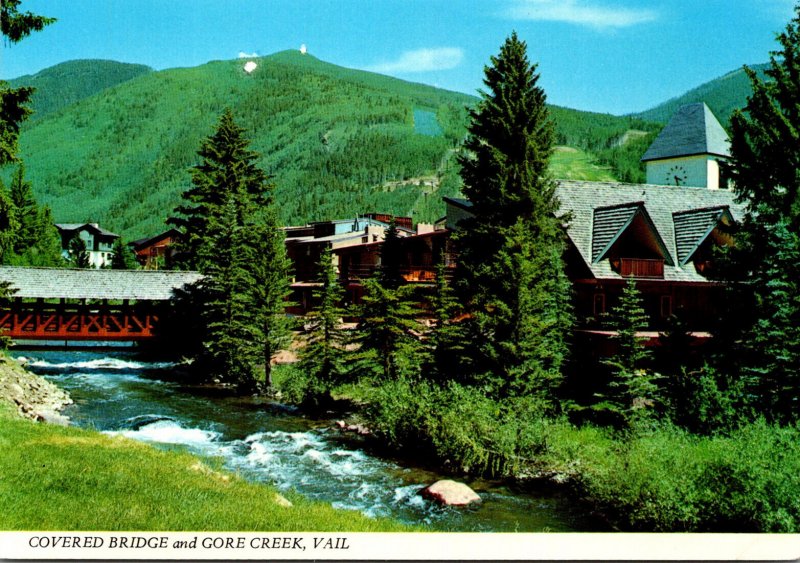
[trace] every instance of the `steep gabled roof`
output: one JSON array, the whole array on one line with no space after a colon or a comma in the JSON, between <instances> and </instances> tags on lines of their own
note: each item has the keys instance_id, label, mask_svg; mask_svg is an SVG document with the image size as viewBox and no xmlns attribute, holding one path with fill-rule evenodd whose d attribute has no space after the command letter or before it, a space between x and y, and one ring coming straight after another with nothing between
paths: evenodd
<instances>
[{"instance_id":1,"label":"steep gabled roof","mask_svg":"<svg viewBox=\"0 0 800 563\"><path fill-rule=\"evenodd\" d=\"M595 208L593 216L592 241L592 262L601 260L612 244L626 227L631 224L637 212L641 209L643 202L638 201L605 207Z\"/></svg>"},{"instance_id":2,"label":"steep gabled roof","mask_svg":"<svg viewBox=\"0 0 800 563\"><path fill-rule=\"evenodd\" d=\"M135 240L127 245L130 246L137 250L147 247L168 238L176 238L182 234L178 229L172 228L151 237Z\"/></svg>"},{"instance_id":3,"label":"steep gabled roof","mask_svg":"<svg viewBox=\"0 0 800 563\"><path fill-rule=\"evenodd\" d=\"M119 238L120 235L117 234L104 229L93 223L57 223L55 225L58 230L65 233L79 231L84 229L93 231L97 234L112 238Z\"/></svg>"},{"instance_id":4,"label":"steep gabled roof","mask_svg":"<svg viewBox=\"0 0 800 563\"><path fill-rule=\"evenodd\" d=\"M569 237L596 279L622 279L619 273L613 270L608 260L595 261L602 238L595 243L595 235L606 238L606 248L626 225L617 221L618 228L615 233L611 217L615 208L632 223L640 206L645 212L665 249L664 280L669 281L694 282L707 282L706 278L696 272L692 263L682 266L678 260L673 214L711 208L728 208L734 221L743 217L743 207L734 201L734 194L728 190L716 190L671 186L559 180L556 194L561 203L560 213L572 215L567 230ZM596 219L595 210L600 211L601 225L595 226ZM600 234L606 228L613 234Z\"/></svg>"},{"instance_id":5,"label":"steep gabled roof","mask_svg":"<svg viewBox=\"0 0 800 563\"><path fill-rule=\"evenodd\" d=\"M467 211L471 211L473 204L472 202L466 199L462 198L455 198L444 196L443 195L442 200L446 203L448 203Z\"/></svg>"},{"instance_id":6,"label":"steep gabled roof","mask_svg":"<svg viewBox=\"0 0 800 563\"><path fill-rule=\"evenodd\" d=\"M709 208L699 209L672 213L675 230L675 239L678 262L681 266L685 265L692 257L698 248L718 225L725 215L731 218L730 213L727 207L713 207Z\"/></svg>"},{"instance_id":7,"label":"steep gabled roof","mask_svg":"<svg viewBox=\"0 0 800 563\"><path fill-rule=\"evenodd\" d=\"M672 265L672 260L669 252L647 211L643 201L638 201L622 204L596 208L594 212L592 235L592 250L593 262L596 263L602 260L620 238L637 219L644 222L666 263Z\"/></svg>"},{"instance_id":8,"label":"steep gabled roof","mask_svg":"<svg viewBox=\"0 0 800 563\"><path fill-rule=\"evenodd\" d=\"M730 143L727 133L705 103L696 103L683 106L679 108L672 118L645 153L641 160L648 161L694 155L707 154L724 157L730 157Z\"/></svg>"}]
</instances>

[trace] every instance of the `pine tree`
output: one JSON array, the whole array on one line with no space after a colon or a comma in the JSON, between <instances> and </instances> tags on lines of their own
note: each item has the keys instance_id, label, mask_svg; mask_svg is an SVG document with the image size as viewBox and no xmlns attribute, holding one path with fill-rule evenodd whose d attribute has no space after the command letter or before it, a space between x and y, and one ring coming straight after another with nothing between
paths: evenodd
<instances>
[{"instance_id":1,"label":"pine tree","mask_svg":"<svg viewBox=\"0 0 800 563\"><path fill-rule=\"evenodd\" d=\"M793 19L777 38L782 48L771 54L770 66L766 71L768 81L761 81L752 70L746 69L751 79L753 91L743 112L734 112L731 123L731 157L729 171L739 200L747 205L747 212L737 236L737 247L732 260L741 267L738 288L743 298L739 303L752 303L752 315L741 319L744 328L739 332L735 365L740 368L751 396L756 397L760 410L777 417L798 418L797 404L800 399L800 299L800 176L800 19L800 4Z\"/></svg>"},{"instance_id":2,"label":"pine tree","mask_svg":"<svg viewBox=\"0 0 800 563\"><path fill-rule=\"evenodd\" d=\"M10 196L16 210L17 219L19 223L13 249L16 254L22 254L29 248L35 246L38 242L39 217L37 204L33 195L31 183L25 179L25 169L24 164L20 164L15 171L10 188Z\"/></svg>"},{"instance_id":3,"label":"pine tree","mask_svg":"<svg viewBox=\"0 0 800 563\"><path fill-rule=\"evenodd\" d=\"M346 336L341 327L345 311L340 305L344 294L344 289L337 278L330 250L326 249L321 256L319 264L322 287L313 292L314 301L319 304L309 314L306 319L307 345L301 353L300 368L309 379L309 399L313 402L320 402L325 400L334 384L341 380L344 374L343 357L345 349Z\"/></svg>"},{"instance_id":4,"label":"pine tree","mask_svg":"<svg viewBox=\"0 0 800 563\"><path fill-rule=\"evenodd\" d=\"M430 299L430 307L435 323L428 336L428 344L431 359L430 366L425 370L431 378L441 383L458 378L467 365L465 343L466 339L460 326L455 322L455 318L460 308L450 283L447 278L447 270L443 253L436 267L436 283L434 291Z\"/></svg>"},{"instance_id":5,"label":"pine tree","mask_svg":"<svg viewBox=\"0 0 800 563\"><path fill-rule=\"evenodd\" d=\"M380 282L383 287L392 290L396 289L405 282L401 274L401 255L402 251L401 247L400 238L394 217L392 219L386 232L380 248L381 264L380 271Z\"/></svg>"},{"instance_id":6,"label":"pine tree","mask_svg":"<svg viewBox=\"0 0 800 563\"><path fill-rule=\"evenodd\" d=\"M373 277L364 281L365 294L361 305L358 309L359 322L355 332L356 351L353 355L352 362L355 371L362 376L381 378L385 380L395 379L402 376L416 376L423 362L421 356L422 348L419 337L422 332L422 327L416 319L419 313L413 296L414 288L406 284L395 289L384 287L380 282L380 278Z\"/></svg>"},{"instance_id":7,"label":"pine tree","mask_svg":"<svg viewBox=\"0 0 800 563\"><path fill-rule=\"evenodd\" d=\"M553 128L545 103L545 93L537 84L536 66L528 62L526 45L513 34L485 70L484 83L488 90L470 114L469 132L460 161L465 194L473 204L474 217L464 221L454 240L460 253L457 286L468 310L474 341L472 363L477 382L489 388L497 395L533 395L548 402L561 376L560 371L567 353L567 336L572 323L569 286L562 259L565 236L561 220L556 217L559 207L555 192L556 187L547 170L553 142Z\"/></svg>"},{"instance_id":8,"label":"pine tree","mask_svg":"<svg viewBox=\"0 0 800 563\"><path fill-rule=\"evenodd\" d=\"M621 416L624 422L629 423L649 416L659 399L659 388L655 382L658 376L648 370L647 364L650 359L650 352L644 345L644 339L637 334L648 326L648 318L642 306L641 297L634 281L628 281L625 286L618 305L611 310L610 327L616 333L614 337L617 347L617 353L605 363L611 368L611 380L608 386L608 391L600 396L604 400L594 407L598 410L608 410Z\"/></svg>"},{"instance_id":9,"label":"pine tree","mask_svg":"<svg viewBox=\"0 0 800 563\"><path fill-rule=\"evenodd\" d=\"M68 244L69 261L72 267L84 269L91 267L90 256L85 241L79 236L77 235L72 238Z\"/></svg>"},{"instance_id":10,"label":"pine tree","mask_svg":"<svg viewBox=\"0 0 800 563\"><path fill-rule=\"evenodd\" d=\"M273 387L271 359L278 351L286 348L291 344L293 326L285 311L289 304L291 263L286 254L283 231L279 227L274 205L271 200L261 208L264 215L260 223L253 227L254 246L250 264L253 274L253 285L249 287L258 337L261 342L261 357L264 366L263 373L264 384L268 389Z\"/></svg>"},{"instance_id":11,"label":"pine tree","mask_svg":"<svg viewBox=\"0 0 800 563\"><path fill-rule=\"evenodd\" d=\"M284 310L288 286L288 262L285 255L282 233L278 227L272 196L273 187L265 173L255 165L259 155L251 150L243 129L235 123L230 110L225 110L214 133L203 142L199 152L203 162L192 169L192 187L183 194L186 203L176 208L177 216L168 220L182 231L177 260L181 266L199 270L205 277L196 289L197 294L183 299L185 303L203 303L202 315L205 368L209 376L232 383L247 391L255 390L259 385L254 365L264 362L265 384L270 385L270 361L279 344L286 340L288 333Z\"/></svg>"},{"instance_id":12,"label":"pine tree","mask_svg":"<svg viewBox=\"0 0 800 563\"><path fill-rule=\"evenodd\" d=\"M0 263L7 263L13 255L14 246L19 228L19 223L16 208L7 189L0 180Z\"/></svg>"},{"instance_id":13,"label":"pine tree","mask_svg":"<svg viewBox=\"0 0 800 563\"><path fill-rule=\"evenodd\" d=\"M29 87L9 88L7 82L0 80L0 166L17 161L18 140L21 123L30 115L31 111L27 106L35 89ZM10 43L17 43L35 31L39 31L56 20L36 15L29 12L19 13L20 0L3 0L0 4L0 32Z\"/></svg>"},{"instance_id":14,"label":"pine tree","mask_svg":"<svg viewBox=\"0 0 800 563\"><path fill-rule=\"evenodd\" d=\"M137 265L131 249L125 244L123 238L121 236L115 240L112 251L113 253L111 264L111 268L114 269L131 270L136 269Z\"/></svg>"}]
</instances>

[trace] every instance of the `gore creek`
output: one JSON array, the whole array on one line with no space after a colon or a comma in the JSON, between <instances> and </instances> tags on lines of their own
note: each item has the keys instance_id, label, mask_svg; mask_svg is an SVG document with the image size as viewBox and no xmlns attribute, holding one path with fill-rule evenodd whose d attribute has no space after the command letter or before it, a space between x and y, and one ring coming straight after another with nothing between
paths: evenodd
<instances>
[{"instance_id":1,"label":"gore creek","mask_svg":"<svg viewBox=\"0 0 800 563\"><path fill-rule=\"evenodd\" d=\"M334 429L332 420L309 420L293 407L250 397L233 397L187 390L168 376L173 364L140 362L131 352L41 351L17 351L12 355L25 358L26 367L69 392L75 403L63 410L74 425L147 442L161 448L183 448L198 456L222 459L226 469L252 481L270 483L282 490L293 490L309 498L332 504L335 508L356 510L373 517L381 516L442 531L494 531L499 532L586 531L598 528L560 495L520 493L501 483L456 477L476 490L484 502L467 509L441 507L417 495L419 489L445 476L403 462L382 458L361 447L359 440Z\"/></svg>"}]
</instances>

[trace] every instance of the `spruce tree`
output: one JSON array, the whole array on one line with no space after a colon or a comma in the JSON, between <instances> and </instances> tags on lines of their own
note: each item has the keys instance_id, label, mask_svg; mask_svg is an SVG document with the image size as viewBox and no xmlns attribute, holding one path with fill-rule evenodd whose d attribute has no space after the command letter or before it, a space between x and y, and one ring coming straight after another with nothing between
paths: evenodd
<instances>
[{"instance_id":1,"label":"spruce tree","mask_svg":"<svg viewBox=\"0 0 800 563\"><path fill-rule=\"evenodd\" d=\"M486 92L481 92L481 100L470 113L471 122L460 163L464 185L463 192L473 204L474 217L464 221L455 239L459 253L458 288L470 316L472 339L472 364L476 381L500 396L532 395L544 402L549 401L561 375L560 370L567 354L567 336L572 323L569 283L565 274L562 256L566 237L558 214L559 204L555 194L556 184L548 174L548 160L552 150L553 128L545 103L545 93L537 84L539 76L528 60L526 44L512 33L485 71Z\"/></svg>"},{"instance_id":2,"label":"spruce tree","mask_svg":"<svg viewBox=\"0 0 800 563\"><path fill-rule=\"evenodd\" d=\"M89 252L87 248L86 243L80 236L76 235L68 243L69 262L72 267L84 269L91 267Z\"/></svg>"},{"instance_id":3,"label":"spruce tree","mask_svg":"<svg viewBox=\"0 0 800 563\"><path fill-rule=\"evenodd\" d=\"M608 391L600 396L602 401L594 407L598 410L608 410L621 417L625 423L649 417L660 398L658 386L655 382L658 376L649 370L650 351L644 346L644 339L637 334L648 326L648 318L643 308L640 294L634 281L628 281L624 288L618 305L612 309L610 317L610 327L615 333L614 339L617 349L615 355L605 363L611 368L611 380L608 386Z\"/></svg>"},{"instance_id":4,"label":"spruce tree","mask_svg":"<svg viewBox=\"0 0 800 563\"><path fill-rule=\"evenodd\" d=\"M9 192L0 180L0 263L7 263L12 258L14 251L14 246L17 239L19 228L19 221L17 215L17 211Z\"/></svg>"},{"instance_id":5,"label":"spruce tree","mask_svg":"<svg viewBox=\"0 0 800 563\"><path fill-rule=\"evenodd\" d=\"M404 376L416 376L423 362L422 347L419 337L422 332L422 326L416 319L419 313L413 296L414 288L408 284L394 289L382 286L379 278L373 277L364 281L365 294L362 303L358 309L359 322L356 328L354 338L357 348L351 359L351 364L356 372L363 376L389 380Z\"/></svg>"},{"instance_id":6,"label":"spruce tree","mask_svg":"<svg viewBox=\"0 0 800 563\"><path fill-rule=\"evenodd\" d=\"M394 290L406 282L402 277L401 272L401 255L402 251L401 247L400 238L394 217L392 218L380 248L381 266L379 271L380 281L381 285L385 288Z\"/></svg>"},{"instance_id":7,"label":"spruce tree","mask_svg":"<svg viewBox=\"0 0 800 563\"><path fill-rule=\"evenodd\" d=\"M111 269L118 269L129 270L136 269L137 265L132 251L124 242L123 238L121 236L115 240L112 251L113 253L111 264Z\"/></svg>"},{"instance_id":8,"label":"spruce tree","mask_svg":"<svg viewBox=\"0 0 800 563\"><path fill-rule=\"evenodd\" d=\"M796 6L793 20L777 38L781 48L771 54L770 67L766 70L767 80L761 81L752 70L748 69L753 91L743 111L734 112L731 122L731 156L729 171L739 201L747 205L745 218L736 236L737 244L732 261L739 266L739 275L732 279L738 282L739 297L737 315L747 312L736 325L744 325L734 340L733 350L737 352L734 366L740 369L749 391L761 410L775 417L797 418L797 405L800 400L800 286L800 146L800 6Z\"/></svg>"},{"instance_id":9,"label":"spruce tree","mask_svg":"<svg viewBox=\"0 0 800 563\"><path fill-rule=\"evenodd\" d=\"M182 232L177 259L181 267L199 270L205 276L195 289L195 294L181 299L186 304L202 303L201 328L204 351L202 364L208 376L238 385L241 390L251 391L259 387L255 365L264 363L266 385L270 385L270 358L288 335L284 312L285 298L288 291L288 264L283 246L283 236L278 226L272 196L273 187L265 173L256 165L259 155L250 149L243 129L236 124L229 109L221 117L214 133L203 142L198 153L203 161L191 170L192 187L183 194L185 203L176 209L177 216L170 219Z\"/></svg>"},{"instance_id":10,"label":"spruce tree","mask_svg":"<svg viewBox=\"0 0 800 563\"><path fill-rule=\"evenodd\" d=\"M253 210L255 214L262 213L261 220L252 227L253 235L253 242L250 265L253 277L253 282L249 289L257 336L261 342L261 361L263 361L263 383L268 388L273 387L271 359L279 350L286 349L291 343L293 326L285 311L289 304L291 263L286 254L284 234L278 225L277 214L270 196L269 201L263 202L260 211Z\"/></svg>"},{"instance_id":11,"label":"spruce tree","mask_svg":"<svg viewBox=\"0 0 800 563\"><path fill-rule=\"evenodd\" d=\"M430 366L425 370L429 377L441 383L458 378L467 365L466 355L465 338L460 326L454 320L460 310L459 305L447 276L447 270L443 253L437 263L435 288L430 298L430 308L435 323L428 335L428 346L430 350Z\"/></svg>"},{"instance_id":12,"label":"spruce tree","mask_svg":"<svg viewBox=\"0 0 800 563\"><path fill-rule=\"evenodd\" d=\"M31 183L25 179L25 169L24 164L19 164L13 176L10 188L10 196L16 210L17 219L19 223L14 248L15 254L22 254L29 248L35 246L38 241L38 232L39 222L38 207L33 195Z\"/></svg>"},{"instance_id":13,"label":"spruce tree","mask_svg":"<svg viewBox=\"0 0 800 563\"><path fill-rule=\"evenodd\" d=\"M31 111L27 106L35 89L29 87L9 88L7 82L0 80L0 166L17 161L18 140L21 123L30 115ZM17 43L35 31L39 31L56 20L54 19L19 11L21 0L3 0L0 4L0 32L10 43Z\"/></svg>"},{"instance_id":14,"label":"spruce tree","mask_svg":"<svg viewBox=\"0 0 800 563\"><path fill-rule=\"evenodd\" d=\"M331 251L327 249L321 254L319 265L321 287L313 292L314 300L317 304L307 317L305 323L308 343L301 353L300 368L309 380L307 398L312 402L318 403L327 399L334 384L341 380L344 375L343 357L346 343L346 335L340 326L346 311L340 306L344 293L344 289L337 278L333 265Z\"/></svg>"}]
</instances>

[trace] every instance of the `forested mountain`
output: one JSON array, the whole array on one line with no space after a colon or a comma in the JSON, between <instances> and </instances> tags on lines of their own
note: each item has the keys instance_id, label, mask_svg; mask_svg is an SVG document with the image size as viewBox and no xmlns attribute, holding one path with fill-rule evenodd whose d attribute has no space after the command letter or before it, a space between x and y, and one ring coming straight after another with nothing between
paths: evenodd
<instances>
[{"instance_id":1,"label":"forested mountain","mask_svg":"<svg viewBox=\"0 0 800 563\"><path fill-rule=\"evenodd\" d=\"M742 68L740 68L708 82L680 96L667 101L641 113L633 114L633 117L652 122L666 123L679 107L683 105L700 102L706 103L724 127L728 128L730 117L734 109L744 108L746 99L752 92L749 79ZM765 77L764 70L768 68L768 64L751 65L761 79Z\"/></svg>"},{"instance_id":2,"label":"forested mountain","mask_svg":"<svg viewBox=\"0 0 800 563\"><path fill-rule=\"evenodd\" d=\"M65 62L43 70L33 75L24 75L10 81L12 87L31 86L36 88L31 106L34 111L30 121L35 121L87 97L152 71L150 67L144 65L124 63L106 60L80 60Z\"/></svg>"},{"instance_id":3,"label":"forested mountain","mask_svg":"<svg viewBox=\"0 0 800 563\"><path fill-rule=\"evenodd\" d=\"M129 239L159 233L189 182L188 169L198 161L196 151L226 107L231 109L237 122L244 126L255 150L262 154L260 165L274 177L282 222L289 224L375 212L412 215L416 221L433 221L444 213L441 197L457 195L460 185L454 155L465 133L467 108L478 98L367 72L343 68L292 50L253 60L258 65L250 74L244 70L244 60L214 61L201 66L153 72L146 67L101 61L72 61L19 80L38 87L36 107L39 113L21 136L22 155L39 201L51 207L58 222L95 221ZM555 176L562 178L635 181L643 180L639 158L661 126L648 120L644 114L620 117L551 106L559 148L552 163Z\"/></svg>"}]
</instances>

